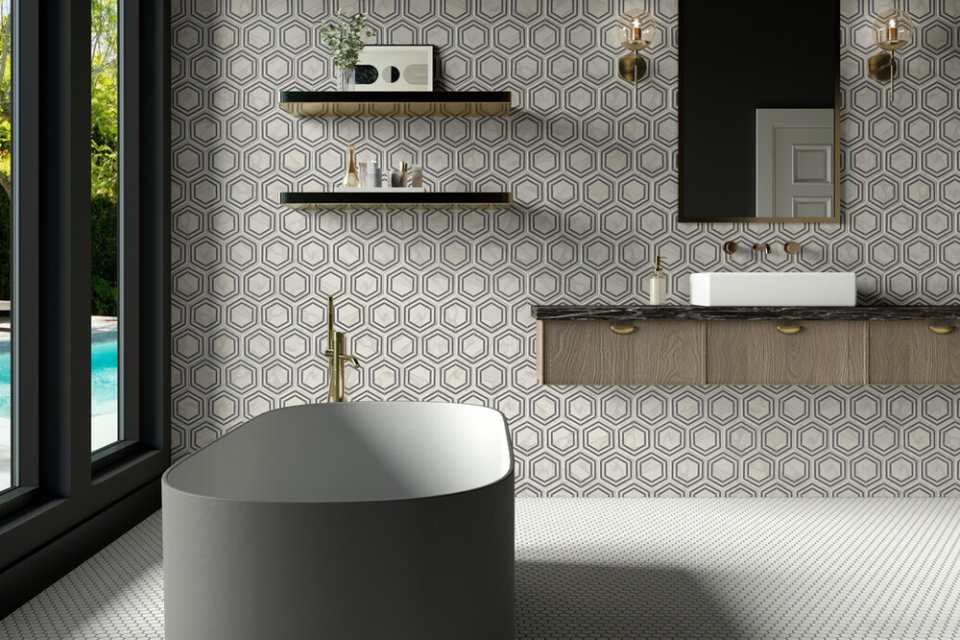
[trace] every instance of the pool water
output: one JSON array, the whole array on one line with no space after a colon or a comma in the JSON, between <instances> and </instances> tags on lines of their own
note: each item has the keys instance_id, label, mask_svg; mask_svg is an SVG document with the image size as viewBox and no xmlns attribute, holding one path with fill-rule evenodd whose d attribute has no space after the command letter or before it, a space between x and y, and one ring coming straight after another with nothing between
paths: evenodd
<instances>
[{"instance_id":1,"label":"pool water","mask_svg":"<svg viewBox=\"0 0 960 640\"><path fill-rule=\"evenodd\" d=\"M93 449L97 449L118 439L116 416L118 412L118 347L116 338L94 342L91 349L92 364L91 369L91 414L94 424ZM8 351L0 353L0 419L9 422L11 409L11 353ZM8 443L0 442L0 446Z\"/></svg>"},{"instance_id":2,"label":"pool water","mask_svg":"<svg viewBox=\"0 0 960 640\"><path fill-rule=\"evenodd\" d=\"M115 338L109 341L94 343L91 350L92 363L91 370L91 416L97 416L118 413L118 345Z\"/></svg>"}]
</instances>

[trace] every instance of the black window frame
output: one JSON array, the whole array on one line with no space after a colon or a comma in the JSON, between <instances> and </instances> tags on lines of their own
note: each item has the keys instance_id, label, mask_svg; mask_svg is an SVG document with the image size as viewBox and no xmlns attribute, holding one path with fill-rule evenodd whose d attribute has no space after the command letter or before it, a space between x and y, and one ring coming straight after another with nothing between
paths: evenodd
<instances>
[{"instance_id":1,"label":"black window frame","mask_svg":"<svg viewBox=\"0 0 960 640\"><path fill-rule=\"evenodd\" d=\"M19 486L0 494L0 618L13 610L160 506L159 480L170 461L169 412L169 264L169 0L120 0L120 234L120 400L121 441L90 454L90 0L13 0L14 38L14 258L13 351L15 360L13 429Z\"/></svg>"}]
</instances>

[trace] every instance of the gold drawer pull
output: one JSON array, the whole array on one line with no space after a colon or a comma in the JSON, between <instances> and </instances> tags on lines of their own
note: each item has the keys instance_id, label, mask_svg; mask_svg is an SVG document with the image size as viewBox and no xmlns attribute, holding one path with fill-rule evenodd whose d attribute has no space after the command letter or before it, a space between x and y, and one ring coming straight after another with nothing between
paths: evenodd
<instances>
[{"instance_id":1,"label":"gold drawer pull","mask_svg":"<svg viewBox=\"0 0 960 640\"><path fill-rule=\"evenodd\" d=\"M624 336L633 334L636 330L636 326L632 323L610 323L610 329L613 333L617 335Z\"/></svg>"},{"instance_id":2,"label":"gold drawer pull","mask_svg":"<svg viewBox=\"0 0 960 640\"><path fill-rule=\"evenodd\" d=\"M952 334L955 330L955 326L951 325L931 325L927 328L934 334L942 336Z\"/></svg>"},{"instance_id":3,"label":"gold drawer pull","mask_svg":"<svg viewBox=\"0 0 960 640\"><path fill-rule=\"evenodd\" d=\"M777 325L776 327L777 331L784 335L795 335L800 333L803 329L800 325Z\"/></svg>"}]
</instances>

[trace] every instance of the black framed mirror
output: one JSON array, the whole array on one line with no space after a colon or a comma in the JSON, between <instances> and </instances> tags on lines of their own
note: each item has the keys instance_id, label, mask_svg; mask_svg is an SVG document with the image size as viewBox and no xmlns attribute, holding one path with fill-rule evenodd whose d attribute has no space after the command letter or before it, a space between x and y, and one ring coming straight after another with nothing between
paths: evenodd
<instances>
[{"instance_id":1,"label":"black framed mirror","mask_svg":"<svg viewBox=\"0 0 960 640\"><path fill-rule=\"evenodd\" d=\"M840 195L839 95L841 34L839 0L809 0L799 5L765 0L739 0L735 3L722 3L715 0L682 0L679 4L679 222L839 223Z\"/></svg>"}]
</instances>

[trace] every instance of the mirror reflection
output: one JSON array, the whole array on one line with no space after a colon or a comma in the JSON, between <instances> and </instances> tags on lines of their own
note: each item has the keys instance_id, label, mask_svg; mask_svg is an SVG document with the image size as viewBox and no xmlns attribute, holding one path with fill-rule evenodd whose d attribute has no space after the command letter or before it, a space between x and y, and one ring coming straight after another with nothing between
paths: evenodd
<instances>
[{"instance_id":1,"label":"mirror reflection","mask_svg":"<svg viewBox=\"0 0 960 640\"><path fill-rule=\"evenodd\" d=\"M729 4L707 0L685 0L679 4L680 85L679 90L680 146L680 222L839 222L839 150L838 119L839 39L839 3L835 0L811 0L798 12L796 6L762 0L742 0L734 13Z\"/></svg>"}]
</instances>

